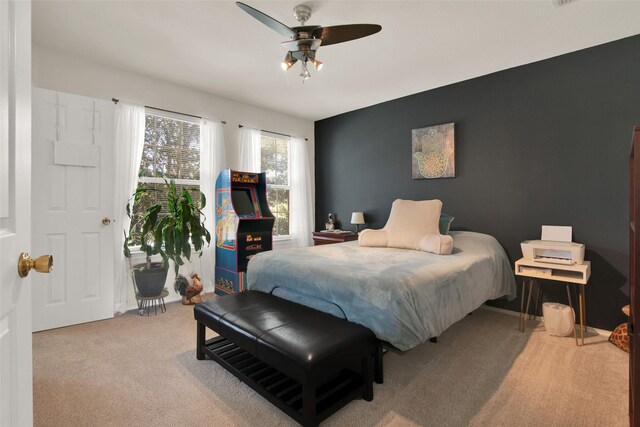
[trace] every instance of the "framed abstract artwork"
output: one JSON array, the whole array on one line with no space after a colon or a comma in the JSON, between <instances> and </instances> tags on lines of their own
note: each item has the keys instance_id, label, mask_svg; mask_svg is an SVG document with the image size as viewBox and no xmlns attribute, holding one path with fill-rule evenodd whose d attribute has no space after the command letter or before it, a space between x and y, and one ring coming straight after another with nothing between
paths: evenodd
<instances>
[{"instance_id":1,"label":"framed abstract artwork","mask_svg":"<svg viewBox=\"0 0 640 427\"><path fill-rule=\"evenodd\" d=\"M418 179L450 178L455 176L455 144L454 123L444 124L426 127L412 130L412 179Z\"/></svg>"}]
</instances>

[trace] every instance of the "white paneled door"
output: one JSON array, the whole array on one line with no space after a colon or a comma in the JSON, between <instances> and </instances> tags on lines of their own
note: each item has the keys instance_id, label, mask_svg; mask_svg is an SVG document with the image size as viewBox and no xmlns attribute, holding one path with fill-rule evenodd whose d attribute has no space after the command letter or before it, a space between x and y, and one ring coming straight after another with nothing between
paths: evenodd
<instances>
[{"instance_id":1,"label":"white paneled door","mask_svg":"<svg viewBox=\"0 0 640 427\"><path fill-rule=\"evenodd\" d=\"M113 317L113 221L113 134L114 106L112 102L42 89L33 88L32 201L32 246L34 251L54 255L55 265L51 274L34 277L32 295L33 307L33 332Z\"/></svg>"},{"instance_id":2,"label":"white paneled door","mask_svg":"<svg viewBox=\"0 0 640 427\"><path fill-rule=\"evenodd\" d=\"M0 427L30 426L32 422L31 294L35 272L22 279L18 274L17 262L21 252L30 252L30 237L31 109L31 4L26 1L13 1L1 0L0 5Z\"/></svg>"}]
</instances>

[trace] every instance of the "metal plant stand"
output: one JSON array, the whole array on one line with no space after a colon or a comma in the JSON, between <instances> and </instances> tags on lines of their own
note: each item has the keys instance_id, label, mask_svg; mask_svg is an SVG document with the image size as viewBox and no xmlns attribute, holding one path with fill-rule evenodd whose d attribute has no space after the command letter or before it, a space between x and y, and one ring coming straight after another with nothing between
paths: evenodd
<instances>
[{"instance_id":1,"label":"metal plant stand","mask_svg":"<svg viewBox=\"0 0 640 427\"><path fill-rule=\"evenodd\" d=\"M142 316L145 310L148 316L153 309L156 316L159 308L161 313L166 312L166 307L165 303L164 298L168 296L168 290L164 288L160 295L156 296L148 297L141 296L136 292L136 298L138 306L139 312Z\"/></svg>"}]
</instances>

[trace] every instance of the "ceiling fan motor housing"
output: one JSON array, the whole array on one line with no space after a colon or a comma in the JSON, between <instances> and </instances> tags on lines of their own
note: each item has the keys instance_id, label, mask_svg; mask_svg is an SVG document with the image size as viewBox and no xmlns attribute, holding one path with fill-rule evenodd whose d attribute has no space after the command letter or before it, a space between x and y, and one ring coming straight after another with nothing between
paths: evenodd
<instances>
[{"instance_id":1,"label":"ceiling fan motor housing","mask_svg":"<svg viewBox=\"0 0 640 427\"><path fill-rule=\"evenodd\" d=\"M289 51L305 51L303 52L316 51L320 46L323 40L312 38L302 38L280 43L284 48Z\"/></svg>"},{"instance_id":2,"label":"ceiling fan motor housing","mask_svg":"<svg viewBox=\"0 0 640 427\"><path fill-rule=\"evenodd\" d=\"M315 51L307 50L299 50L295 51L290 51L292 57L296 59L296 60L305 61L309 59L315 58Z\"/></svg>"}]
</instances>

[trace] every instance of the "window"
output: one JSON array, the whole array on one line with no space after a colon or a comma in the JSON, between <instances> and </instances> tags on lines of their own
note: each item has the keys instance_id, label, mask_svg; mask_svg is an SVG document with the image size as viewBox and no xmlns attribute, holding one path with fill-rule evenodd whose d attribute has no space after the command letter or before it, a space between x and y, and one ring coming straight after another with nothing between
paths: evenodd
<instances>
[{"instance_id":1,"label":"window","mask_svg":"<svg viewBox=\"0 0 640 427\"><path fill-rule=\"evenodd\" d=\"M166 213L166 193L163 188L164 184L164 178L175 181L178 192L187 189L195 200L199 200L200 182L200 128L199 123L183 119L147 113L145 127L145 139L139 173L138 189L162 189L163 191L152 191L145 193L133 207L130 235L137 241L141 231L141 220L145 209L154 204L159 203L162 207L161 215Z\"/></svg>"},{"instance_id":2,"label":"window","mask_svg":"<svg viewBox=\"0 0 640 427\"><path fill-rule=\"evenodd\" d=\"M267 186L268 192L267 196L269 207L275 218L274 232L274 236L288 236L290 233L290 214L289 210L290 202L289 157L289 138L279 136L264 132L261 135L261 170L267 173Z\"/></svg>"}]
</instances>

